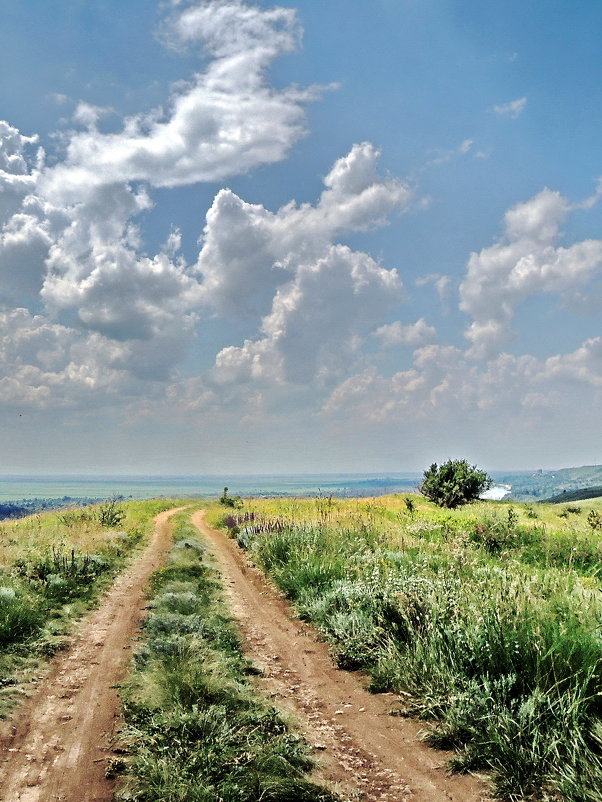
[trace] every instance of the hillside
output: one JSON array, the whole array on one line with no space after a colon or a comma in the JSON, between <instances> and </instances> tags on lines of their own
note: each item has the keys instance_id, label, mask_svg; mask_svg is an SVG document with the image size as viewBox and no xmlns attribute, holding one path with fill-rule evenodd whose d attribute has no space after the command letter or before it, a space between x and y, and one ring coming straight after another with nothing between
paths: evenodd
<instances>
[{"instance_id":1,"label":"hillside","mask_svg":"<svg viewBox=\"0 0 602 802\"><path fill-rule=\"evenodd\" d=\"M594 488L602 488L602 466L594 465L559 469L546 471L542 470L530 472L510 472L494 474L495 481L501 484L508 484L512 486L512 491L506 500L523 501L541 501L555 497L565 493L588 490Z\"/></svg>"},{"instance_id":2,"label":"hillside","mask_svg":"<svg viewBox=\"0 0 602 802\"><path fill-rule=\"evenodd\" d=\"M544 500L545 502L553 504L559 504L580 501L602 497L602 486L595 486L597 487L583 488L573 491L564 491L561 493Z\"/></svg>"}]
</instances>

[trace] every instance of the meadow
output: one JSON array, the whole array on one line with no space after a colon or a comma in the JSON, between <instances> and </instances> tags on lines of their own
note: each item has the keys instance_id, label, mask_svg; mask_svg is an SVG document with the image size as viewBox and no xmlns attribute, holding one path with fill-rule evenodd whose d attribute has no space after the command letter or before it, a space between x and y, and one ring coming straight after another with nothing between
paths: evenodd
<instances>
[{"instance_id":1,"label":"meadow","mask_svg":"<svg viewBox=\"0 0 602 802\"><path fill-rule=\"evenodd\" d=\"M18 698L27 692L28 681L34 677L48 657L67 644L67 637L77 619L91 606L133 552L145 541L152 530L154 516L175 503L161 500L157 501L107 502L90 507L69 509L0 523L0 716L6 716Z\"/></svg>"},{"instance_id":2,"label":"meadow","mask_svg":"<svg viewBox=\"0 0 602 802\"><path fill-rule=\"evenodd\" d=\"M488 771L494 794L502 799L563 800L570 802L601 802L602 793L602 611L600 575L602 552L602 503L598 499L565 506L482 502L443 512L417 495L401 495L369 499L344 500L327 497L312 499L249 500L240 509L212 508L212 522L225 528L291 599L301 617L315 624L330 643L334 659L344 669L366 671L373 691L394 691L400 698L397 715L423 718L426 738L430 744L454 751L449 768L456 771Z\"/></svg>"}]
</instances>

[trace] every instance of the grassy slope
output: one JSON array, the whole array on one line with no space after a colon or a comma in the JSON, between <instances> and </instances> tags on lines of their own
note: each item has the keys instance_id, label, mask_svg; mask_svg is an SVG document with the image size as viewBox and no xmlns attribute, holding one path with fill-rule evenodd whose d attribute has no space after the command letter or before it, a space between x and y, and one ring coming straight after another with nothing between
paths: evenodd
<instances>
[{"instance_id":1,"label":"grassy slope","mask_svg":"<svg viewBox=\"0 0 602 802\"><path fill-rule=\"evenodd\" d=\"M572 491L565 491L557 495L544 500L546 503L555 504L568 503L578 501L583 501L602 497L602 486L594 486L596 487L584 488Z\"/></svg>"},{"instance_id":2,"label":"grassy slope","mask_svg":"<svg viewBox=\"0 0 602 802\"><path fill-rule=\"evenodd\" d=\"M241 652L237 636L223 604L216 571L211 567L206 551L186 517L180 516L174 535L176 542L167 565L156 573L152 582L152 611L145 625L145 643L136 655L137 667L123 692L126 725L123 741L130 755L121 768L126 772L118 798L143 802L329 802L337 802L333 796L304 778L311 765L301 739L290 733L279 715L259 697L248 680L249 666Z\"/></svg>"},{"instance_id":3,"label":"grassy slope","mask_svg":"<svg viewBox=\"0 0 602 802\"><path fill-rule=\"evenodd\" d=\"M432 720L430 742L458 750L453 765L456 769L490 768L496 793L506 799L564 799L573 802L599 802L602 798L602 608L599 576L602 553L600 531L589 526L588 510L602 510L602 500L585 503L578 512L552 506L481 503L452 512L439 510L419 497L413 497L414 511L409 510L402 496L365 501L311 500L251 501L244 510L227 512L224 521L295 603L301 615L316 622L329 639L340 666L370 671L374 690L396 690L405 701L405 712ZM214 520L224 519L224 510L215 510Z\"/></svg>"},{"instance_id":4,"label":"grassy slope","mask_svg":"<svg viewBox=\"0 0 602 802\"><path fill-rule=\"evenodd\" d=\"M98 506L32 516L28 518L0 523L0 715L6 715L19 695L25 690L28 678L38 665L66 644L65 639L75 620L85 612L124 564L128 554L145 541L152 528L152 519L159 511L175 505L170 501L125 502L119 506L125 515L115 528L104 527L98 521Z\"/></svg>"},{"instance_id":5,"label":"grassy slope","mask_svg":"<svg viewBox=\"0 0 602 802\"><path fill-rule=\"evenodd\" d=\"M602 486L602 466L596 465L561 469L553 471L500 475L496 474L496 481L512 484L512 498L523 501L547 499L564 491L570 492L589 487Z\"/></svg>"}]
</instances>

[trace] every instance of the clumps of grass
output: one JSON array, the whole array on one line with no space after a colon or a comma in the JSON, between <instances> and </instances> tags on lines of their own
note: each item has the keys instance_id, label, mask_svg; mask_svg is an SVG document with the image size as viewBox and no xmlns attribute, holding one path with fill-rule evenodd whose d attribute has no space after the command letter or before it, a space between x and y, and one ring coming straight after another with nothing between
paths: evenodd
<instances>
[{"instance_id":1,"label":"clumps of grass","mask_svg":"<svg viewBox=\"0 0 602 802\"><path fill-rule=\"evenodd\" d=\"M225 613L216 574L208 563L206 549L187 520L179 519L174 537L176 541L168 562L152 579L151 612L145 624L145 642L137 652L135 669L122 695L126 725L122 736L127 755L118 799L140 802L260 802L335 802L335 796L305 779L311 764L301 738L290 732L278 714L256 695L246 676L252 671L243 655L235 629Z\"/></svg>"},{"instance_id":2,"label":"clumps of grass","mask_svg":"<svg viewBox=\"0 0 602 802\"><path fill-rule=\"evenodd\" d=\"M84 613L123 564L126 556L151 527L152 516L171 505L169 501L124 503L120 520L124 527L121 531L103 528L93 508L76 509L40 515L18 521L0 523L0 684L0 717L8 713L18 695L19 686L38 661L46 659L66 644L66 636L77 617Z\"/></svg>"},{"instance_id":3,"label":"clumps of grass","mask_svg":"<svg viewBox=\"0 0 602 802\"><path fill-rule=\"evenodd\" d=\"M38 599L26 592L23 588L17 587L0 586L0 648L5 648L10 645L24 641L41 628L45 620L44 610Z\"/></svg>"},{"instance_id":4,"label":"clumps of grass","mask_svg":"<svg viewBox=\"0 0 602 802\"><path fill-rule=\"evenodd\" d=\"M293 601L302 617L314 621L330 642L339 666L369 671L373 691L398 691L405 701L403 712L432 721L428 742L457 752L450 766L457 771L484 769L491 771L494 792L503 799L562 800L566 802L599 802L602 785L602 612L596 576L600 558L599 540L583 532L563 532L549 538L542 523L523 525L513 507L507 507L505 515L488 515L477 521L467 519L464 533L440 521L407 522L398 549L374 532L373 522L350 526L310 524L303 520L270 531L269 522L243 528L245 546Z\"/></svg>"},{"instance_id":5,"label":"clumps of grass","mask_svg":"<svg viewBox=\"0 0 602 802\"><path fill-rule=\"evenodd\" d=\"M50 551L36 558L18 560L15 564L15 570L18 575L27 579L32 587L49 599L64 603L70 599L88 597L94 589L94 585L98 578L113 567L113 561L100 555L79 554L73 549L66 551L53 545Z\"/></svg>"}]
</instances>

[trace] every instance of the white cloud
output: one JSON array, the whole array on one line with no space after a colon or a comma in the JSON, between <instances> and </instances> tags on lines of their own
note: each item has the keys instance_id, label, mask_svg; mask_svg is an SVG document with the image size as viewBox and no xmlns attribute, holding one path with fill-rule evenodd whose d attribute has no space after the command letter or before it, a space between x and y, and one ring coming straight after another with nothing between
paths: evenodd
<instances>
[{"instance_id":1,"label":"white cloud","mask_svg":"<svg viewBox=\"0 0 602 802\"><path fill-rule=\"evenodd\" d=\"M542 372L542 379L549 380L556 380L571 384L575 382L597 388L602 388L602 337L595 337L587 340L577 349L572 353L552 356L546 360Z\"/></svg>"},{"instance_id":2,"label":"white cloud","mask_svg":"<svg viewBox=\"0 0 602 802\"><path fill-rule=\"evenodd\" d=\"M81 101L78 104L73 114L73 121L90 129L96 129L99 121L104 117L114 112L111 108L101 107Z\"/></svg>"},{"instance_id":3,"label":"white cloud","mask_svg":"<svg viewBox=\"0 0 602 802\"><path fill-rule=\"evenodd\" d=\"M37 143L37 136L28 137L23 135L15 128L4 121L0 121L0 225L6 222L19 209L24 198L35 188L40 168L43 162L43 151L39 149L36 157L36 162L32 167L30 155L31 147Z\"/></svg>"},{"instance_id":4,"label":"white cloud","mask_svg":"<svg viewBox=\"0 0 602 802\"><path fill-rule=\"evenodd\" d=\"M493 111L499 116L515 119L519 117L523 112L527 104L527 97L522 97L504 104L493 106Z\"/></svg>"},{"instance_id":5,"label":"white cloud","mask_svg":"<svg viewBox=\"0 0 602 802\"><path fill-rule=\"evenodd\" d=\"M232 0L216 0L176 12L169 24L166 35L172 44L197 42L203 46L203 53L212 57L204 71L175 86L166 111L160 108L127 118L120 133L102 134L94 126L100 112L87 104L79 104L77 115L80 121L91 127L86 132L71 132L64 162L45 172L43 190L56 199L64 200L95 185L126 181L144 181L156 187L171 187L203 181L216 181L283 159L294 142L304 134L304 104L316 97L316 89L302 90L296 87L276 89L266 82L265 68L279 55L289 51L296 45L299 33L294 11L282 9L265 10Z\"/></svg>"},{"instance_id":6,"label":"white cloud","mask_svg":"<svg viewBox=\"0 0 602 802\"><path fill-rule=\"evenodd\" d=\"M416 350L412 367L389 376L383 375L373 366L347 378L337 386L323 404L322 413L327 419L351 421L357 428L368 422L388 426L400 423L410 414L417 426L452 426L466 436L467 431L462 422L469 421L479 437L486 437L486 426L491 428L490 436L510 425L517 432L524 423L531 424L544 408L559 419L574 412L576 393L568 397L565 391L567 382L574 388L577 381L582 387L579 397L586 415L595 403L591 393L592 388L602 388L602 337L587 341L573 353L559 354L542 361L530 355L517 356L502 354L485 364L472 361L463 350L450 345L428 345Z\"/></svg>"},{"instance_id":7,"label":"white cloud","mask_svg":"<svg viewBox=\"0 0 602 802\"><path fill-rule=\"evenodd\" d=\"M96 406L109 396L127 391L126 373L115 365L121 355L118 348L97 335L88 337L77 331L50 321L42 315L31 315L28 310L18 308L0 314L0 402L13 406L47 408L79 405Z\"/></svg>"},{"instance_id":8,"label":"white cloud","mask_svg":"<svg viewBox=\"0 0 602 802\"><path fill-rule=\"evenodd\" d=\"M474 140L470 138L466 138L455 147L450 149L437 148L432 152L436 155L428 161L423 169L434 166L438 166L446 163L457 157L467 155L473 150L474 144Z\"/></svg>"},{"instance_id":9,"label":"white cloud","mask_svg":"<svg viewBox=\"0 0 602 802\"><path fill-rule=\"evenodd\" d=\"M165 24L162 31L164 40L175 49L195 43L201 44L204 52L215 58L225 58L239 55L246 59L250 51L267 66L278 54L294 50L299 45L301 32L294 9L279 8L265 9L247 5L239 0L218 0L218 2L203 2L175 13Z\"/></svg>"},{"instance_id":10,"label":"white cloud","mask_svg":"<svg viewBox=\"0 0 602 802\"><path fill-rule=\"evenodd\" d=\"M398 321L381 326L372 335L380 340L381 345L386 348L401 346L411 346L416 347L432 342L436 339L436 329L432 326L428 325L424 318L421 318L414 323L405 325Z\"/></svg>"},{"instance_id":11,"label":"white cloud","mask_svg":"<svg viewBox=\"0 0 602 802\"><path fill-rule=\"evenodd\" d=\"M4 303L14 303L20 298L30 298L38 294L42 286L45 271L44 264L52 241L46 221L40 221L37 216L29 214L14 214L0 232L0 300Z\"/></svg>"},{"instance_id":12,"label":"white cloud","mask_svg":"<svg viewBox=\"0 0 602 802\"><path fill-rule=\"evenodd\" d=\"M120 133L104 134L97 129L100 118L109 111L80 101L73 119L88 130L64 134L65 158L47 167L42 154L31 153L36 137L26 137L4 122L0 128L0 203L5 202L0 228L1 299L8 304L30 303L41 312L22 324L23 363L10 368L13 390L21 380L25 396L39 403L57 397L62 382L66 394L81 398L83 390L109 388L142 387L169 379L198 330L200 309L221 315L250 314L263 317L258 339L221 351L210 380L227 385L230 376L266 375L270 382L332 381L361 359L361 344L382 318L382 312L400 299L401 283L395 271L387 271L367 256L333 243L342 235L384 225L390 212L407 208L413 193L403 181L378 173L379 152L369 143L356 144L324 177L324 188L316 204L291 202L274 213L259 205L247 204L226 188L218 193L209 212L198 263L191 269L178 254L182 238L175 228L157 255L145 254L135 217L152 205L143 183L159 187L217 179L280 159L303 132L303 104L316 93L295 88L275 89L267 83L266 70L277 56L295 49L301 34L294 10L249 7L238 0L216 0L185 7L178 3L162 34L172 48L199 47L207 65L188 82L175 85L169 107L126 119ZM49 368L32 357L28 343L61 335L64 361ZM96 351L93 360L85 352L89 347Z\"/></svg>"},{"instance_id":13,"label":"white cloud","mask_svg":"<svg viewBox=\"0 0 602 802\"><path fill-rule=\"evenodd\" d=\"M379 176L376 169L380 153L369 142L353 146L349 154L338 160L324 179L325 188L316 205L289 203L273 214L261 206L246 203L229 190L221 190L208 213L197 270L203 277L203 298L222 314L245 315L264 313L269 309L275 288L291 280L300 265L314 261L328 252L334 238L348 232L361 231L385 224L387 215L396 209L403 210L409 205L412 195L407 185L395 178Z\"/></svg>"},{"instance_id":14,"label":"white cloud","mask_svg":"<svg viewBox=\"0 0 602 802\"><path fill-rule=\"evenodd\" d=\"M602 240L585 240L565 248L559 245L560 227L570 208L568 202L560 193L545 189L528 201L518 204L505 214L505 233L500 242L470 256L466 275L460 286L460 308L474 318L465 334L472 343L472 354L479 357L493 356L503 343L512 337L511 323L516 307L532 294L545 293L556 295L564 303L580 303L582 291L602 269Z\"/></svg>"},{"instance_id":15,"label":"white cloud","mask_svg":"<svg viewBox=\"0 0 602 802\"><path fill-rule=\"evenodd\" d=\"M443 308L447 310L452 293L453 283L451 276L437 273L433 273L420 277L415 280L415 285L421 287L432 283L438 295Z\"/></svg>"},{"instance_id":16,"label":"white cloud","mask_svg":"<svg viewBox=\"0 0 602 802\"><path fill-rule=\"evenodd\" d=\"M299 266L294 279L276 292L271 311L263 320L261 328L263 336L260 340L247 340L242 347L228 347L217 354L214 380L224 383L260 381L269 387L270 383L287 383L293 385L327 385L337 378L346 374L361 357L360 347L364 339L386 310L401 299L402 286L396 271L382 268L368 256L340 245L333 246L325 256L314 263Z\"/></svg>"}]
</instances>

